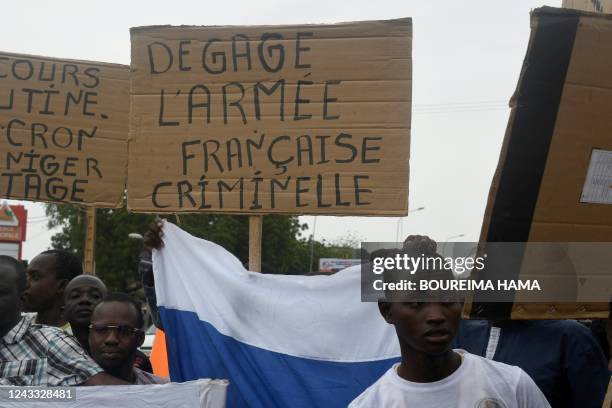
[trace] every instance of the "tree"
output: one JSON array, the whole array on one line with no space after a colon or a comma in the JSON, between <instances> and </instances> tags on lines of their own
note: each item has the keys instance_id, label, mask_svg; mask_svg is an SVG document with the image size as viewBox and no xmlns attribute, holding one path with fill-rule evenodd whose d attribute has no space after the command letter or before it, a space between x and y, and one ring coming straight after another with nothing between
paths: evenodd
<instances>
[{"instance_id":1,"label":"tree","mask_svg":"<svg viewBox=\"0 0 612 408\"><path fill-rule=\"evenodd\" d=\"M128 238L128 234L134 232L143 234L154 219L154 215L129 213L124 209L97 209L95 260L96 272L113 291L134 291L139 287L136 266L142 243ZM350 258L354 256L354 238L337 244L314 241L301 237L306 225L300 224L297 217L278 215L267 215L263 217L262 268L264 272L287 274L302 274L318 269L318 260L322 257ZM248 216L208 214L187 214L167 217L192 235L212 241L222 246L241 260L246 265L248 261ZM77 206L48 204L45 210L50 219L48 224L49 228L60 227L60 231L52 237L52 247L59 249L71 250L83 258L86 215L85 209ZM311 249L313 257L311 268Z\"/></svg>"},{"instance_id":2,"label":"tree","mask_svg":"<svg viewBox=\"0 0 612 408\"><path fill-rule=\"evenodd\" d=\"M142 214L129 214L125 209L98 209L97 213L96 230L95 265L96 272L104 281L111 290L116 291L130 292L138 288L138 278L136 274L138 258L142 243L128 238L128 234L132 232L144 232L153 219L154 215ZM61 227L61 231L52 236L51 241L53 248L68 250L76 253L82 260L83 256L86 224L86 209L77 206L48 204L46 208L46 212L50 219L48 223L49 228Z\"/></svg>"}]
</instances>

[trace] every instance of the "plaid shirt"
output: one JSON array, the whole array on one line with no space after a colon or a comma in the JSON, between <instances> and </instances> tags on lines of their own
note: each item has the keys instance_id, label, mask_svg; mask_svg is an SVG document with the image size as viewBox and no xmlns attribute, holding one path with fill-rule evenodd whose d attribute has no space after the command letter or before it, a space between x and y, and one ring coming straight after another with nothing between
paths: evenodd
<instances>
[{"instance_id":1,"label":"plaid shirt","mask_svg":"<svg viewBox=\"0 0 612 408\"><path fill-rule=\"evenodd\" d=\"M78 343L75 338L58 328L36 324L31 318L23 317L0 341L0 384L4 385L33 386L69 386L81 384L94 375L103 371L85 352Z\"/></svg>"}]
</instances>

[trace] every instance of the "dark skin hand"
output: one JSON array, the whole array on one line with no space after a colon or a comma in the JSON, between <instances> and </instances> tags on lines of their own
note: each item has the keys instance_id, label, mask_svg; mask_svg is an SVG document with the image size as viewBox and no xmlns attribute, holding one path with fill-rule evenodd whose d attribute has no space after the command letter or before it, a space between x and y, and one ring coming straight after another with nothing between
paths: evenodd
<instances>
[{"instance_id":1,"label":"dark skin hand","mask_svg":"<svg viewBox=\"0 0 612 408\"><path fill-rule=\"evenodd\" d=\"M144 247L150 251L154 249L160 249L164 246L163 239L163 224L162 219L158 218L150 224L149 229L144 235Z\"/></svg>"},{"instance_id":2,"label":"dark skin hand","mask_svg":"<svg viewBox=\"0 0 612 408\"><path fill-rule=\"evenodd\" d=\"M158 250L163 248L164 244L163 239L163 221L161 218L157 218L149 225L149 229L145 232L144 237L144 250L150 252L154 249ZM153 275L150 269L143 275L143 283L148 286L153 287L154 285L154 279Z\"/></svg>"}]
</instances>

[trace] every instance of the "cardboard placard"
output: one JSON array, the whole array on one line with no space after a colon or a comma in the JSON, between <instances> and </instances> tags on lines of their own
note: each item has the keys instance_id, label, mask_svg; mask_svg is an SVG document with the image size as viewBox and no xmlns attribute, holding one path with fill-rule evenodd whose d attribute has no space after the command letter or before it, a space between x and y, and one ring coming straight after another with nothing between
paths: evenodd
<instances>
[{"instance_id":1,"label":"cardboard placard","mask_svg":"<svg viewBox=\"0 0 612 408\"><path fill-rule=\"evenodd\" d=\"M607 165L608 152L612 152L612 77L609 70L612 65L612 16L544 7L533 11L531 17L532 34L517 89L512 101L512 110L497 169L492 183L481 235L480 242L518 242L601 243L612 242L612 203L606 201L612 184L605 185L612 175L612 165ZM476 295L466 306L466 314L479 318L495 316L519 319L602 318L608 315L607 298L599 302L553 304L521 303L515 298L514 304L481 303ZM575 279L578 293L586 280L564 275L562 269L573 273L571 267L548 272L557 275L558 280ZM507 279L520 278L529 266L526 252L516 274ZM592 276L608 282L612 272L607 268L607 276ZM597 259L590 259L590 265L596 265Z\"/></svg>"},{"instance_id":2,"label":"cardboard placard","mask_svg":"<svg viewBox=\"0 0 612 408\"><path fill-rule=\"evenodd\" d=\"M218 27L145 27L132 29L131 119L128 174L128 209L139 212L192 212L387 215L407 214L409 141L411 114L411 18L397 20L360 22L329 25Z\"/></svg>"},{"instance_id":3,"label":"cardboard placard","mask_svg":"<svg viewBox=\"0 0 612 408\"><path fill-rule=\"evenodd\" d=\"M0 197L50 202L60 202L113 208L122 206L126 175L129 99L128 66L4 53L0 52Z\"/></svg>"},{"instance_id":4,"label":"cardboard placard","mask_svg":"<svg viewBox=\"0 0 612 408\"><path fill-rule=\"evenodd\" d=\"M575 9L592 12L612 13L612 0L563 0L562 7L567 8Z\"/></svg>"}]
</instances>

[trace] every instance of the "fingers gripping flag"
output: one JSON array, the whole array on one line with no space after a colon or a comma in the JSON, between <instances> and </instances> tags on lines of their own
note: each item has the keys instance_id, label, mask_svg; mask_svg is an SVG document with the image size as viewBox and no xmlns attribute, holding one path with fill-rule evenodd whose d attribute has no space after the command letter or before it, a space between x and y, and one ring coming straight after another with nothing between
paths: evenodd
<instances>
[{"instance_id":1,"label":"fingers gripping flag","mask_svg":"<svg viewBox=\"0 0 612 408\"><path fill-rule=\"evenodd\" d=\"M170 374L173 381L184 381L200 378L229 378L228 407L344 407L383 374L399 357L399 348L393 328L382 319L375 303L360 302L360 266L351 267L331 276L270 275L247 271L237 258L218 245L192 236L167 221L163 226L165 247L153 253L153 265L159 310L166 334Z\"/></svg>"}]
</instances>

